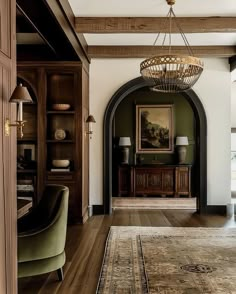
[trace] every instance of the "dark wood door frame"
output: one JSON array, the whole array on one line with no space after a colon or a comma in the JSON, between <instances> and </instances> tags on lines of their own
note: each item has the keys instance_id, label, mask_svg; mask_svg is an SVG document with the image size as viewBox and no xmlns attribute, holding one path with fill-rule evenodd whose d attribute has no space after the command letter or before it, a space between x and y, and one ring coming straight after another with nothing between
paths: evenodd
<instances>
[{"instance_id":1,"label":"dark wood door frame","mask_svg":"<svg viewBox=\"0 0 236 294\"><path fill-rule=\"evenodd\" d=\"M116 109L123 99L131 93L141 88L148 86L141 76L128 82L118 89L114 95L111 98L108 104L104 115L103 132L103 165L104 169L103 174L103 201L104 213L108 214L112 213L112 123ZM197 199L197 209L199 213L204 213L207 209L207 121L204 108L199 98L193 90L188 90L190 91L180 93L189 103L193 110L196 122L196 181L197 193L199 196Z\"/></svg>"},{"instance_id":2,"label":"dark wood door frame","mask_svg":"<svg viewBox=\"0 0 236 294\"><path fill-rule=\"evenodd\" d=\"M16 118L16 105L9 103L9 99L16 85L16 26L16 4L15 0L1 0L0 5L0 53L0 128L0 212L0 294L17 294L17 219L16 196L16 128L11 128L9 137L6 135L4 125L6 118L13 122Z\"/></svg>"}]
</instances>

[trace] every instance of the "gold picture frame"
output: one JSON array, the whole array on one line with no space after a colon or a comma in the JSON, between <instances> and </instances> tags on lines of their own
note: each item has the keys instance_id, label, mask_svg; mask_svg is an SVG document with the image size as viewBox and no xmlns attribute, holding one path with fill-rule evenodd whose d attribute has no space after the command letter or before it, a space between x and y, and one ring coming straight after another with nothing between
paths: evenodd
<instances>
[{"instance_id":1,"label":"gold picture frame","mask_svg":"<svg viewBox=\"0 0 236 294\"><path fill-rule=\"evenodd\" d=\"M136 153L174 153L174 141L173 118L173 104L164 104L162 105L136 105Z\"/></svg>"}]
</instances>

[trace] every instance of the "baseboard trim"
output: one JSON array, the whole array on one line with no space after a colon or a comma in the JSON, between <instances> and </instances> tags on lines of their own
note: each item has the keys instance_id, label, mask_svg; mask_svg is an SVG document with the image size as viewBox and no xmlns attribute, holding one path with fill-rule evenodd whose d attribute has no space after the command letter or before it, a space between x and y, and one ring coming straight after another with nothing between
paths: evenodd
<instances>
[{"instance_id":1,"label":"baseboard trim","mask_svg":"<svg viewBox=\"0 0 236 294\"><path fill-rule=\"evenodd\" d=\"M93 215L103 215L104 213L104 205L93 205Z\"/></svg>"},{"instance_id":2,"label":"baseboard trim","mask_svg":"<svg viewBox=\"0 0 236 294\"><path fill-rule=\"evenodd\" d=\"M227 211L227 209L226 205L207 205L203 212L203 213L208 214L213 214L226 215Z\"/></svg>"},{"instance_id":3,"label":"baseboard trim","mask_svg":"<svg viewBox=\"0 0 236 294\"><path fill-rule=\"evenodd\" d=\"M227 213L227 209L226 205L208 205L202 209L201 213L206 214L211 214L226 215ZM93 205L93 215L103 215L104 213L104 205Z\"/></svg>"}]
</instances>

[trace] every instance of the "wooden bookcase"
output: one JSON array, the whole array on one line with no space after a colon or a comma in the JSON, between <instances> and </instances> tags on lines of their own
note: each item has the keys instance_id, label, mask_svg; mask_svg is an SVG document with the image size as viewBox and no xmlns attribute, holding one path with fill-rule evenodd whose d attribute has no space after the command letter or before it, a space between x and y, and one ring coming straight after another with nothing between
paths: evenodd
<instances>
[{"instance_id":1,"label":"wooden bookcase","mask_svg":"<svg viewBox=\"0 0 236 294\"><path fill-rule=\"evenodd\" d=\"M89 102L88 91L88 74L80 62L35 62L33 63L23 62L18 63L18 77L26 81L32 88L37 98L37 113L36 117L37 131L37 171L36 175L37 187L37 203L41 197L46 184L62 184L68 186L70 191L69 202L69 221L83 223L88 219L88 181L89 173L88 169L89 159L89 138L86 134L87 127L85 122L88 115ZM52 163L54 159L60 160L66 159L70 162L68 171L56 170ZM70 104L69 110L55 110L53 104ZM63 130L66 135L64 139L59 139L54 136L57 129Z\"/></svg>"}]
</instances>

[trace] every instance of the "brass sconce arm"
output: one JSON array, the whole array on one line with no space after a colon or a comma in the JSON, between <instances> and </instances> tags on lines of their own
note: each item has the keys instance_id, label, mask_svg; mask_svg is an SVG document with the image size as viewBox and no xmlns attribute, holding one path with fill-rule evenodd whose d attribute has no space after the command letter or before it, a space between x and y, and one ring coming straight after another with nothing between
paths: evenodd
<instances>
[{"instance_id":1,"label":"brass sconce arm","mask_svg":"<svg viewBox=\"0 0 236 294\"><path fill-rule=\"evenodd\" d=\"M14 123L10 123L10 121L7 117L5 120L5 136L9 136L10 134L10 127L17 127L18 131L19 129L20 138L24 137L23 136L23 128L26 121L25 120L21 121L19 121L19 120Z\"/></svg>"}]
</instances>

